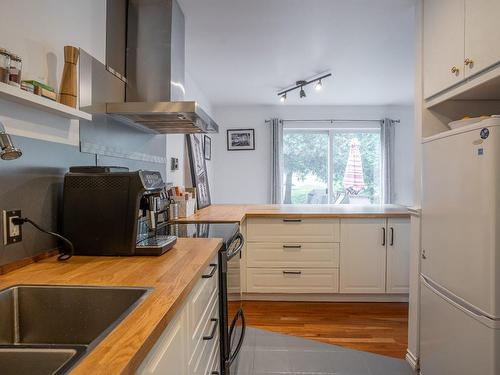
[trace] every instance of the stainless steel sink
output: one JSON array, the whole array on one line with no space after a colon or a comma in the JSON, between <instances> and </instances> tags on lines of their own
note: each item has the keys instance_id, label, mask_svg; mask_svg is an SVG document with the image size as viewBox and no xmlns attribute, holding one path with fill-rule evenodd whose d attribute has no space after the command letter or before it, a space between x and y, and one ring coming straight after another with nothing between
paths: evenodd
<instances>
[{"instance_id":1,"label":"stainless steel sink","mask_svg":"<svg viewBox=\"0 0 500 375\"><path fill-rule=\"evenodd\" d=\"M32 374L27 368L33 365L37 368L35 374L59 374L73 364L82 356L77 353L89 351L100 341L145 298L149 288L121 287L53 286L19 285L0 291L0 369L8 368L12 365L14 369L18 366L16 374ZM18 371L27 367L25 372ZM36 363L43 365L37 367Z\"/></svg>"},{"instance_id":2,"label":"stainless steel sink","mask_svg":"<svg viewBox=\"0 0 500 375\"><path fill-rule=\"evenodd\" d=\"M61 374L68 370L71 366L71 364L76 362L84 353L85 347L76 348L48 348L26 347L13 347L11 348L0 348L0 367L2 375L16 375L25 374L34 375Z\"/></svg>"}]
</instances>

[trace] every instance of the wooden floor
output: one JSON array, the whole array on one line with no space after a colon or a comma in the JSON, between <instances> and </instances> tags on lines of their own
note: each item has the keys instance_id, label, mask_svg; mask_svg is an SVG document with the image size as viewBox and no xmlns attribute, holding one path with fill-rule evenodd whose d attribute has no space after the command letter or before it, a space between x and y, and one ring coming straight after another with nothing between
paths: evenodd
<instances>
[{"instance_id":1,"label":"wooden floor","mask_svg":"<svg viewBox=\"0 0 500 375\"><path fill-rule=\"evenodd\" d=\"M399 358L405 358L407 346L408 303L341 303L245 301L244 306L247 325L275 332L297 336L346 347Z\"/></svg>"}]
</instances>

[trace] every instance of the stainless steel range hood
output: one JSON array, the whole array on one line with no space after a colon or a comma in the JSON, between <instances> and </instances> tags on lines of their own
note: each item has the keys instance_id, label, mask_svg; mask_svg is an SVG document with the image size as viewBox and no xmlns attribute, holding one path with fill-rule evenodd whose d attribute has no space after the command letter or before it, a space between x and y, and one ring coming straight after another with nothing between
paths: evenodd
<instances>
[{"instance_id":1,"label":"stainless steel range hood","mask_svg":"<svg viewBox=\"0 0 500 375\"><path fill-rule=\"evenodd\" d=\"M209 133L218 132L218 125L195 101L184 101L185 91L185 26L184 15L176 0L108 0L107 13L107 25L116 24L115 17L126 17L126 50L124 62L126 82L125 102L113 103L106 103L106 113L116 120L147 130L159 133ZM127 7L126 12L123 11L123 6Z\"/></svg>"},{"instance_id":2,"label":"stainless steel range hood","mask_svg":"<svg viewBox=\"0 0 500 375\"><path fill-rule=\"evenodd\" d=\"M106 107L107 113L117 120L123 122L129 123L136 127L140 127L160 133L207 133L218 132L218 125L193 101L180 101L176 102L136 102L114 103L107 103Z\"/></svg>"}]
</instances>

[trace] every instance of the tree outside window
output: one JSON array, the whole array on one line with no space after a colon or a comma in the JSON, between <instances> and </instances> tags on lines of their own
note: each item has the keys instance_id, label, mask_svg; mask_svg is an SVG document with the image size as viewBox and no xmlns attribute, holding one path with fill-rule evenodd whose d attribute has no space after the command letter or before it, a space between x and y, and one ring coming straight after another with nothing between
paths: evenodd
<instances>
[{"instance_id":1,"label":"tree outside window","mask_svg":"<svg viewBox=\"0 0 500 375\"><path fill-rule=\"evenodd\" d=\"M363 130L341 129L332 129L324 131L312 131L285 129L283 139L283 154L284 168L283 179L284 183L283 204L337 203L364 204L376 204L381 202L381 150L380 133L378 129ZM349 190L344 187L344 177L349 155L349 148L354 138L358 139L363 169L364 188L359 191ZM328 185L332 191L328 192ZM330 141L332 146L330 151Z\"/></svg>"}]
</instances>

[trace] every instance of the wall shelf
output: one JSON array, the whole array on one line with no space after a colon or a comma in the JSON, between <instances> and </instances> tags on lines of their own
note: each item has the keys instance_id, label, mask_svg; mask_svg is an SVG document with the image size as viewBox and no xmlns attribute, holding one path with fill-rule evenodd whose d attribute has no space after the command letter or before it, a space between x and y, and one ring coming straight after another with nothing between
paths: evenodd
<instances>
[{"instance_id":1,"label":"wall shelf","mask_svg":"<svg viewBox=\"0 0 500 375\"><path fill-rule=\"evenodd\" d=\"M9 101L17 103L69 119L85 120L92 121L92 115L90 114L73 108L51 100L28 92L16 87L0 82L0 98Z\"/></svg>"}]
</instances>

